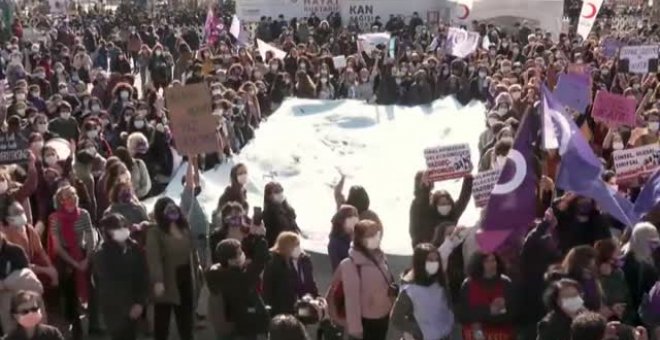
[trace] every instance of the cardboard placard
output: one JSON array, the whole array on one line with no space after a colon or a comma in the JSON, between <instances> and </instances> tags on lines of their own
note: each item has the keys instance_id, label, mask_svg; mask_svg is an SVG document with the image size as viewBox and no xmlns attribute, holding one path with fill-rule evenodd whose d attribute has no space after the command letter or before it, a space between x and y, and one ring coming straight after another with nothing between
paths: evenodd
<instances>
[{"instance_id":1,"label":"cardboard placard","mask_svg":"<svg viewBox=\"0 0 660 340\"><path fill-rule=\"evenodd\" d=\"M471 173L473 166L471 159L469 144L457 144L455 145L433 147L425 149L424 154L428 170L428 176L430 181L439 181L463 177Z\"/></svg>"},{"instance_id":2,"label":"cardboard placard","mask_svg":"<svg viewBox=\"0 0 660 340\"><path fill-rule=\"evenodd\" d=\"M567 73L569 74L561 74L557 85L554 91L554 93L558 100L564 105L583 114L591 101L590 78L579 74Z\"/></svg>"},{"instance_id":3,"label":"cardboard placard","mask_svg":"<svg viewBox=\"0 0 660 340\"><path fill-rule=\"evenodd\" d=\"M472 194L474 201L476 207L480 208L486 206L490 197L491 192L498 181L501 173L501 169L494 169L478 173L474 176L474 180L473 185Z\"/></svg>"},{"instance_id":4,"label":"cardboard placard","mask_svg":"<svg viewBox=\"0 0 660 340\"><path fill-rule=\"evenodd\" d=\"M618 182L625 182L639 177L639 176L651 174L660 167L660 146L657 144L654 144L630 149L613 151L613 160Z\"/></svg>"},{"instance_id":5,"label":"cardboard placard","mask_svg":"<svg viewBox=\"0 0 660 340\"><path fill-rule=\"evenodd\" d=\"M636 100L627 98L625 96L614 94L603 90L599 90L596 95L592 111L592 115L595 120L604 122L611 127L615 127L624 125L629 126L635 126Z\"/></svg>"},{"instance_id":6,"label":"cardboard placard","mask_svg":"<svg viewBox=\"0 0 660 340\"><path fill-rule=\"evenodd\" d=\"M335 69L340 70L346 67L347 65L347 60L345 56L343 55L338 55L340 56L335 56L332 58Z\"/></svg>"},{"instance_id":7,"label":"cardboard placard","mask_svg":"<svg viewBox=\"0 0 660 340\"><path fill-rule=\"evenodd\" d=\"M27 138L22 133L0 133L0 164L9 164L24 163L28 161L29 157L29 143Z\"/></svg>"},{"instance_id":8,"label":"cardboard placard","mask_svg":"<svg viewBox=\"0 0 660 340\"><path fill-rule=\"evenodd\" d=\"M216 127L217 129L217 118L212 116L212 98L209 90L205 83L201 83L182 86L166 88L165 95L166 103L170 114L172 131L176 144L176 148L181 155L196 154L218 151L218 145Z\"/></svg>"}]
</instances>

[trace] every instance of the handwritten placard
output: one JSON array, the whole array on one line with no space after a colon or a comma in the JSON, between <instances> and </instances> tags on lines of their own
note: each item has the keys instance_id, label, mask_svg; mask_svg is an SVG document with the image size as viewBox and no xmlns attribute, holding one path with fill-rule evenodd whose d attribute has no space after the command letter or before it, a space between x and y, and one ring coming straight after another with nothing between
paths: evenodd
<instances>
[{"instance_id":1,"label":"handwritten placard","mask_svg":"<svg viewBox=\"0 0 660 340\"><path fill-rule=\"evenodd\" d=\"M0 133L0 164L8 164L25 163L29 158L29 142L22 133Z\"/></svg>"},{"instance_id":2,"label":"handwritten placard","mask_svg":"<svg viewBox=\"0 0 660 340\"><path fill-rule=\"evenodd\" d=\"M476 207L480 208L486 206L490 197L491 193L499 178L500 177L501 169L494 169L478 173L474 176L474 180L473 185L472 194L474 201Z\"/></svg>"},{"instance_id":3,"label":"handwritten placard","mask_svg":"<svg viewBox=\"0 0 660 340\"><path fill-rule=\"evenodd\" d=\"M650 174L660 168L660 146L657 144L653 144L630 149L613 151L613 158L614 166L617 176L617 181L624 182L637 178L640 176Z\"/></svg>"},{"instance_id":4,"label":"handwritten placard","mask_svg":"<svg viewBox=\"0 0 660 340\"><path fill-rule=\"evenodd\" d=\"M636 101L623 96L611 93L603 90L599 90L596 95L592 111L592 115L596 120L605 122L609 127L615 127L624 125L629 126L635 126L635 119Z\"/></svg>"},{"instance_id":5,"label":"handwritten placard","mask_svg":"<svg viewBox=\"0 0 660 340\"><path fill-rule=\"evenodd\" d=\"M166 89L165 94L166 103L169 110L171 121L171 127L178 152L183 155L204 153L218 151L217 130L217 118L212 116L212 100L211 93L205 83L182 86L172 87Z\"/></svg>"},{"instance_id":6,"label":"handwritten placard","mask_svg":"<svg viewBox=\"0 0 660 340\"><path fill-rule=\"evenodd\" d=\"M470 154L470 149L468 144L455 144L457 145L441 146L428 148L424 150L424 154L428 170L429 179L433 181L439 181L463 177L471 173L473 166Z\"/></svg>"},{"instance_id":7,"label":"handwritten placard","mask_svg":"<svg viewBox=\"0 0 660 340\"><path fill-rule=\"evenodd\" d=\"M645 74L651 72L658 72L658 61L659 45L642 45L640 46L627 46L621 47L619 58L619 68L621 72L626 72L640 74Z\"/></svg>"},{"instance_id":8,"label":"handwritten placard","mask_svg":"<svg viewBox=\"0 0 660 340\"><path fill-rule=\"evenodd\" d=\"M346 67L347 65L347 60L345 56L344 55L340 55L338 56L334 56L332 59L335 69L340 70Z\"/></svg>"}]
</instances>

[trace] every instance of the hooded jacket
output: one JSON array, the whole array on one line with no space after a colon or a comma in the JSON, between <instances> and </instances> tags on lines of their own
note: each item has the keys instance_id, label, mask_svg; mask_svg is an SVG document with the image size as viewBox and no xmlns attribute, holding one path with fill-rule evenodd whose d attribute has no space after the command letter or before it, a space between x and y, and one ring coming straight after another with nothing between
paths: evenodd
<instances>
[{"instance_id":1,"label":"hooded jacket","mask_svg":"<svg viewBox=\"0 0 660 340\"><path fill-rule=\"evenodd\" d=\"M393 305L393 299L388 292L392 279L384 253L379 252L375 255L376 264L368 258L361 252L352 247L349 251L349 258L343 260L339 266L345 297L345 303L347 330L348 335L361 337L363 333L362 318L373 319L380 319L388 316Z\"/></svg>"}]
</instances>

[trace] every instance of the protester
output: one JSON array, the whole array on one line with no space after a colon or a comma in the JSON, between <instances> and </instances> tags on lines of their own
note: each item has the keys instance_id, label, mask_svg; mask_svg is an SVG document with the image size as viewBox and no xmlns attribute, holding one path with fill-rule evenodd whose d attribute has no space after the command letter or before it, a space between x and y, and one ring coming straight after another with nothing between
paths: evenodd
<instances>
[{"instance_id":1,"label":"protester","mask_svg":"<svg viewBox=\"0 0 660 340\"><path fill-rule=\"evenodd\" d=\"M300 229L296 223L296 215L294 210L289 204L284 195L282 186L279 183L271 182L266 185L264 192L264 200L263 219L267 232L266 236L270 247L274 245L277 238L282 232L289 231L300 233Z\"/></svg>"},{"instance_id":2,"label":"protester","mask_svg":"<svg viewBox=\"0 0 660 340\"><path fill-rule=\"evenodd\" d=\"M454 321L454 315L452 311L449 292L446 288L447 282L444 275L444 271L441 267L440 255L432 244L424 243L416 246L414 250L412 268L403 278L402 289L393 307L391 318L392 326L404 333L404 338L409 337L416 339L448 339L452 332Z\"/></svg>"},{"instance_id":3,"label":"protester","mask_svg":"<svg viewBox=\"0 0 660 340\"><path fill-rule=\"evenodd\" d=\"M581 287L579 283L570 279L562 279L550 284L545 294L545 302L549 312L538 324L538 340L555 339L570 339L571 324L573 319L580 313L586 310L584 306L584 302L581 296Z\"/></svg>"},{"instance_id":4,"label":"protester","mask_svg":"<svg viewBox=\"0 0 660 340\"><path fill-rule=\"evenodd\" d=\"M137 339L137 322L144 312L149 290L147 264L146 259L142 251L130 238L130 231L128 221L119 214L112 213L99 220L99 226L103 231L104 241L92 258L92 267L100 301L100 307L107 331L112 339Z\"/></svg>"},{"instance_id":5,"label":"protester","mask_svg":"<svg viewBox=\"0 0 660 340\"><path fill-rule=\"evenodd\" d=\"M11 301L11 313L16 322L18 327L6 335L3 339L10 340L32 339L37 340L63 340L65 339L61 332L55 327L43 323L43 314L41 297L37 293L26 291L20 291L14 295Z\"/></svg>"},{"instance_id":6,"label":"protester","mask_svg":"<svg viewBox=\"0 0 660 340\"><path fill-rule=\"evenodd\" d=\"M341 205L331 220L331 229L328 246L328 255L330 259L332 270L335 271L343 259L347 258L353 237L355 227L359 221L358 212L355 207L348 205Z\"/></svg>"},{"instance_id":7,"label":"protester","mask_svg":"<svg viewBox=\"0 0 660 340\"><path fill-rule=\"evenodd\" d=\"M195 280L198 263L194 254L190 228L186 217L181 210L171 199L164 197L158 200L154 208L155 223L148 227L146 241L146 255L154 301L154 338L160 340L167 340L169 333L170 317L174 312L178 333L181 338L193 339L193 316Z\"/></svg>"}]
</instances>

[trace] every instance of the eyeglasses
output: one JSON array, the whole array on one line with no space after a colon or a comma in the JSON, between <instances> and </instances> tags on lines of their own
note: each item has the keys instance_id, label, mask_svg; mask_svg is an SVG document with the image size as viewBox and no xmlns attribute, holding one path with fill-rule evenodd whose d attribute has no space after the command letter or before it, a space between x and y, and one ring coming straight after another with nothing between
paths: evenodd
<instances>
[{"instance_id":1,"label":"eyeglasses","mask_svg":"<svg viewBox=\"0 0 660 340\"><path fill-rule=\"evenodd\" d=\"M39 311L40 309L40 307L36 306L28 309L16 311L18 312L15 314L25 315L31 313L35 313Z\"/></svg>"}]
</instances>

